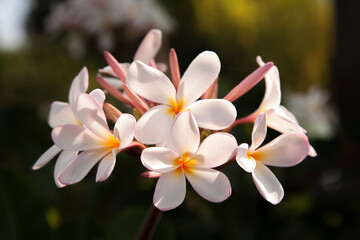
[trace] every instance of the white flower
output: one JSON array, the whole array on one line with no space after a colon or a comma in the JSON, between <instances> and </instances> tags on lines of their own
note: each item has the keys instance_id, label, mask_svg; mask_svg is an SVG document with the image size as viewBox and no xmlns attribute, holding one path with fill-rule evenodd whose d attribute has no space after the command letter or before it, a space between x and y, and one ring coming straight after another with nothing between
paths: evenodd
<instances>
[{"instance_id":1,"label":"white flower","mask_svg":"<svg viewBox=\"0 0 360 240\"><path fill-rule=\"evenodd\" d=\"M132 63L127 73L126 79L127 83L132 90L141 96L153 102L161 104L150 109L139 119L136 129L136 135L137 140L145 144L155 144L164 140L168 134L172 124L173 120L177 114L185 110L190 110L194 115L197 123L199 127L213 130L219 130L230 126L236 118L236 110L232 103L223 99L209 99L196 101L210 86L216 79L220 70L220 60L214 52L206 51L198 55L192 62L182 77L177 90L166 75L156 69L146 65L138 60Z\"/></svg>"},{"instance_id":2,"label":"white flower","mask_svg":"<svg viewBox=\"0 0 360 240\"><path fill-rule=\"evenodd\" d=\"M313 86L305 93L295 93L293 92L287 96L287 102L289 107L296 116L297 114L299 122L308 130L308 135L310 139L328 139L333 137L335 133L335 125L337 122L337 117L336 112L329 102L329 92L323 89L318 86Z\"/></svg>"},{"instance_id":3,"label":"white flower","mask_svg":"<svg viewBox=\"0 0 360 240\"><path fill-rule=\"evenodd\" d=\"M151 171L160 172L161 174L156 186L153 202L157 208L164 211L175 208L183 202L186 192L186 178L198 194L209 201L214 202L221 202L228 198L231 194L231 186L227 177L219 171L212 169L227 162L230 157L232 156L237 145L235 138L231 135L226 133L216 133L209 136L204 140L200 146L200 133L194 117L189 111L184 111L177 116L172 127L171 132L172 148L158 147L153 147L143 150L141 157L142 164Z\"/></svg>"},{"instance_id":4,"label":"white flower","mask_svg":"<svg viewBox=\"0 0 360 240\"><path fill-rule=\"evenodd\" d=\"M64 124L83 125L77 114L75 108L77 97L81 94L86 92L88 87L88 72L85 66L80 72L74 79L71 85L68 97L68 102L62 102L56 101L52 103L48 119L48 123L52 128ZM68 163L74 159L77 155L77 151L62 151L62 149L55 145L53 145L41 155L39 159L35 163L32 167L33 171L42 167L46 164L58 154L60 153L55 165L54 172L54 176L55 182L58 187L63 187L64 185L59 182L58 178L59 174ZM96 89L90 93L98 102L101 106L103 104L105 97L104 93L100 89Z\"/></svg>"},{"instance_id":5,"label":"white flower","mask_svg":"<svg viewBox=\"0 0 360 240\"><path fill-rule=\"evenodd\" d=\"M146 35L140 44L134 56L133 61L139 60L148 65L153 65L153 67L157 67L154 61L154 59L158 52L161 46L162 42L162 32L157 29L151 29ZM104 73L113 77L103 78L116 88L121 89L122 87L122 81L125 81L125 79L121 79L121 81L117 79L118 75L114 71L111 66L107 66L99 70L100 73ZM127 71L131 63L121 63L120 66L124 71ZM167 70L163 69L164 65L160 63L160 70Z\"/></svg>"},{"instance_id":6,"label":"white flower","mask_svg":"<svg viewBox=\"0 0 360 240\"><path fill-rule=\"evenodd\" d=\"M253 113L246 117L236 120L235 124L243 122L250 122L255 120L260 113L265 112L267 120L267 126L282 133L286 133L296 131L306 134L306 130L300 126L295 116L287 109L284 106L280 105L281 99L280 81L279 72L276 66L272 66L270 70L266 73L265 78L266 89L265 90L265 94L261 103L259 107ZM311 145L309 151L309 156L315 157L317 154L314 148ZM266 64L262 61L261 57L257 57L257 61L260 66L264 66Z\"/></svg>"},{"instance_id":7,"label":"white flower","mask_svg":"<svg viewBox=\"0 0 360 240\"><path fill-rule=\"evenodd\" d=\"M303 133L297 132L292 132L284 133L267 144L259 148L266 136L267 115L263 113L256 118L252 134L252 143L250 147L245 143L241 144L237 149L236 160L239 165L246 171L252 174L253 179L257 188L263 197L272 204L277 204L282 200L284 193L282 186L276 177L265 165L281 167L288 167L296 165L306 158L310 147L307 138Z\"/></svg>"},{"instance_id":8,"label":"white flower","mask_svg":"<svg viewBox=\"0 0 360 240\"><path fill-rule=\"evenodd\" d=\"M59 175L59 180L62 184L67 185L76 183L83 179L95 164L100 161L96 177L96 181L104 181L109 177L114 167L117 153L129 146L133 139L135 130L135 125L136 121L133 116L126 114L121 115L115 124L113 134L110 130L107 124L105 115L99 102L93 97L87 94L81 94L78 98L76 106L76 112L83 125L65 124L54 128L52 132L52 138L56 145L62 149L70 151L83 151L63 169Z\"/></svg>"}]
</instances>

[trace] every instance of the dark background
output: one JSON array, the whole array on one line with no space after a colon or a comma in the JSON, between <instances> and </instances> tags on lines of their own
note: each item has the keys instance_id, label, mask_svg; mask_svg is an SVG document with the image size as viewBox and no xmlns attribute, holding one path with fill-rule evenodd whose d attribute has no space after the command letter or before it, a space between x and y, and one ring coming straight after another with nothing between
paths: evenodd
<instances>
[{"instance_id":1,"label":"dark background","mask_svg":"<svg viewBox=\"0 0 360 240\"><path fill-rule=\"evenodd\" d=\"M164 212L153 239L360 239L359 124L359 58L360 2L356 0L274 0L208 1L202 0L168 1L156 1L174 23L169 29L163 31L163 45L156 60L168 64L168 50L176 48L182 74L193 58L204 50L213 50L219 55L222 65L219 81L219 97L223 97L228 91L257 67L255 57L260 54L265 61L273 61L279 68L283 93L282 104L288 107L287 100L293 92L305 92L315 85L331 94L326 106L335 110L331 119L333 135L325 137L309 137L318 154L317 158L307 158L296 167L280 169L272 168L285 190L285 198L275 207L263 199L256 189L250 175L233 163L223 170L231 181L233 192L231 197L223 203L213 204L201 198L189 186L184 203L173 211ZM46 118L52 100L67 101L68 90L72 80L83 66L87 66L90 74L90 90L98 86L95 80L97 70L106 65L103 55L103 50L108 50L121 62L131 61L139 43L149 29L160 27L154 22L135 28L130 21L118 25L110 22L106 25L113 38L113 45L106 49L99 47L99 34L87 31L76 25L70 25L52 33L47 30L51 9L61 1L34 0L26 22L27 41L24 47L16 51L0 50L0 239L134 239L151 204L156 180L143 179L138 175L145 170L138 158L124 153L119 154L114 171L109 179L102 183L95 183L95 169L80 183L60 189L53 182L53 170L55 159L39 170L32 172L31 167L40 155L52 144ZM264 86L263 81L247 94L235 102L239 118L256 109L263 96ZM236 127L233 132L239 143L250 141L251 125ZM68 46L73 33L82 39L78 52ZM109 101L121 107L113 98L107 97ZM135 12L139 18L146 13Z\"/></svg>"}]
</instances>

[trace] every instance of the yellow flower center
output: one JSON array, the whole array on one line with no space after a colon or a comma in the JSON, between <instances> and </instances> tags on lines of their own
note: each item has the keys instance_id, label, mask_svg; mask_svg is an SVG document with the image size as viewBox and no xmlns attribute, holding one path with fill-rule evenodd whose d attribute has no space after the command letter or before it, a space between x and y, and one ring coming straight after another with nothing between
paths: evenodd
<instances>
[{"instance_id":1,"label":"yellow flower center","mask_svg":"<svg viewBox=\"0 0 360 240\"><path fill-rule=\"evenodd\" d=\"M181 170L188 172L186 173L190 173L193 166L199 165L198 164L198 160L194 159L195 158L190 158L190 154L186 153L188 154L183 154L182 157L177 158L175 161L175 165L179 165L179 167L175 170L179 172L179 173L183 171Z\"/></svg>"},{"instance_id":2,"label":"yellow flower center","mask_svg":"<svg viewBox=\"0 0 360 240\"><path fill-rule=\"evenodd\" d=\"M256 161L259 161L261 159L261 155L260 153L255 151L256 152L249 153L248 151L247 155L250 160L253 159Z\"/></svg>"},{"instance_id":3,"label":"yellow flower center","mask_svg":"<svg viewBox=\"0 0 360 240\"><path fill-rule=\"evenodd\" d=\"M107 144L107 146L112 149L115 148L119 148L120 144L120 140L115 138L116 137L112 136L108 139Z\"/></svg>"},{"instance_id":4,"label":"yellow flower center","mask_svg":"<svg viewBox=\"0 0 360 240\"><path fill-rule=\"evenodd\" d=\"M173 119L175 118L177 114L185 110L183 109L184 105L184 102L182 100L178 101L177 101L173 99L171 101L170 99L170 104L171 108L168 111L169 114L173 115Z\"/></svg>"}]
</instances>

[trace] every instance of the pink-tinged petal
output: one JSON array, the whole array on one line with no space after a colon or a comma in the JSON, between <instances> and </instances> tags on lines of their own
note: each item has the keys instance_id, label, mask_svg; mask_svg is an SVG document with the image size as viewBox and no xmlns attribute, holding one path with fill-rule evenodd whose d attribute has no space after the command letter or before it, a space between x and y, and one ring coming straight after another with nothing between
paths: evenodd
<instances>
[{"instance_id":1,"label":"pink-tinged petal","mask_svg":"<svg viewBox=\"0 0 360 240\"><path fill-rule=\"evenodd\" d=\"M306 130L302 128L299 124L286 114L285 115L283 110L279 108L275 108L277 109L270 109L266 111L267 121L267 126L273 129L282 133L285 133L295 131L303 133L306 133Z\"/></svg>"},{"instance_id":2,"label":"pink-tinged petal","mask_svg":"<svg viewBox=\"0 0 360 240\"><path fill-rule=\"evenodd\" d=\"M134 117L132 115L125 113L120 116L116 122L114 128L114 137L120 139L120 144L119 149L121 149L129 145L132 141L134 137L135 133L135 127L136 121Z\"/></svg>"},{"instance_id":3,"label":"pink-tinged petal","mask_svg":"<svg viewBox=\"0 0 360 240\"><path fill-rule=\"evenodd\" d=\"M173 85L166 75L158 70L147 65L139 61L134 61L131 65L127 73L127 83L131 89L141 96L154 102L165 104L169 104L169 102L176 99L176 91Z\"/></svg>"},{"instance_id":4,"label":"pink-tinged petal","mask_svg":"<svg viewBox=\"0 0 360 240\"><path fill-rule=\"evenodd\" d=\"M266 115L265 113L261 113L257 118L255 121L253 128L252 135L252 145L250 146L250 150L251 152L258 148L263 142L265 138L267 133L266 120Z\"/></svg>"},{"instance_id":5,"label":"pink-tinged petal","mask_svg":"<svg viewBox=\"0 0 360 240\"><path fill-rule=\"evenodd\" d=\"M57 155L61 150L58 146L54 145L53 145L42 154L35 163L32 167L33 170L36 170L44 166L45 165Z\"/></svg>"},{"instance_id":6,"label":"pink-tinged petal","mask_svg":"<svg viewBox=\"0 0 360 240\"><path fill-rule=\"evenodd\" d=\"M137 122L136 127L135 138L140 142L144 144L155 144L160 142L164 140L170 132L170 130L173 120L173 116L168 113L170 108L164 105L159 105L152 108L143 115Z\"/></svg>"},{"instance_id":7,"label":"pink-tinged petal","mask_svg":"<svg viewBox=\"0 0 360 240\"><path fill-rule=\"evenodd\" d=\"M107 91L114 97L118 100L129 105L129 106L134 107L134 105L128 96L123 93L110 84L106 81L105 81L103 77L97 74L96 79L100 86L101 86Z\"/></svg>"},{"instance_id":8,"label":"pink-tinged petal","mask_svg":"<svg viewBox=\"0 0 360 240\"><path fill-rule=\"evenodd\" d=\"M144 166L150 170L162 173L166 173L170 171L174 170L179 167L179 165L176 160L179 158L179 154L174 151L173 150L161 147L150 147L152 148L148 148L144 149L141 155L141 161Z\"/></svg>"},{"instance_id":9,"label":"pink-tinged petal","mask_svg":"<svg viewBox=\"0 0 360 240\"><path fill-rule=\"evenodd\" d=\"M185 171L186 178L187 178L194 189L200 196L209 201L217 203L226 200L231 194L231 185L226 175L219 171L213 169L199 168L192 168L188 170L190 171Z\"/></svg>"},{"instance_id":10,"label":"pink-tinged petal","mask_svg":"<svg viewBox=\"0 0 360 240\"><path fill-rule=\"evenodd\" d=\"M88 94L82 94L78 97L77 106L77 112L78 116L83 124L90 130L99 137L100 137L106 140L111 139L112 135L108 127L106 119L105 114L99 102L92 97Z\"/></svg>"},{"instance_id":11,"label":"pink-tinged petal","mask_svg":"<svg viewBox=\"0 0 360 240\"><path fill-rule=\"evenodd\" d=\"M218 94L218 77L207 90L202 96L201 99L207 99L211 98L216 99Z\"/></svg>"},{"instance_id":12,"label":"pink-tinged petal","mask_svg":"<svg viewBox=\"0 0 360 240\"><path fill-rule=\"evenodd\" d=\"M215 130L219 130L224 129L228 127L235 121L237 113L236 109L232 103L226 100L222 99L206 99L200 100L195 102L189 106L189 109L193 114L199 127L207 129Z\"/></svg>"},{"instance_id":13,"label":"pink-tinged petal","mask_svg":"<svg viewBox=\"0 0 360 240\"><path fill-rule=\"evenodd\" d=\"M248 152L248 144L244 143L237 148L236 159L236 160L240 167L242 167L245 171L250 173L251 172L255 169L256 165L256 161L251 156L249 159Z\"/></svg>"},{"instance_id":14,"label":"pink-tinged petal","mask_svg":"<svg viewBox=\"0 0 360 240\"><path fill-rule=\"evenodd\" d=\"M265 76L265 83L266 87L264 97L260 105L259 110L263 111L270 108L274 108L280 105L281 98L280 81L279 72L276 66L272 66ZM260 57L257 57L258 64L261 66L265 66L265 64L261 59Z\"/></svg>"},{"instance_id":15,"label":"pink-tinged petal","mask_svg":"<svg viewBox=\"0 0 360 240\"><path fill-rule=\"evenodd\" d=\"M153 178L159 178L162 174L162 173L151 171L147 171L140 174L141 177L150 179Z\"/></svg>"},{"instance_id":16,"label":"pink-tinged petal","mask_svg":"<svg viewBox=\"0 0 360 240\"><path fill-rule=\"evenodd\" d=\"M87 91L88 85L88 71L86 67L84 67L80 72L74 79L71 85L69 93L69 103L74 112L76 112L76 102L79 95L84 93Z\"/></svg>"},{"instance_id":17,"label":"pink-tinged petal","mask_svg":"<svg viewBox=\"0 0 360 240\"><path fill-rule=\"evenodd\" d=\"M155 57L159 50L161 46L162 40L162 33L160 30L156 29L151 29L147 34L139 46L136 52L134 57L134 61L139 60L143 62L148 65L149 65L151 60Z\"/></svg>"},{"instance_id":18,"label":"pink-tinged petal","mask_svg":"<svg viewBox=\"0 0 360 240\"><path fill-rule=\"evenodd\" d=\"M144 99L138 95L131 89L129 88L127 84L124 84L123 87L126 94L130 99L135 107L139 112L141 115L145 113L145 112L149 110L149 108Z\"/></svg>"},{"instance_id":19,"label":"pink-tinged petal","mask_svg":"<svg viewBox=\"0 0 360 240\"><path fill-rule=\"evenodd\" d=\"M57 187L61 188L65 186L66 186L59 181L59 177L61 173L71 161L73 161L77 156L78 152L74 151L62 151L57 160L54 169L54 180L57 186Z\"/></svg>"},{"instance_id":20,"label":"pink-tinged petal","mask_svg":"<svg viewBox=\"0 0 360 240\"><path fill-rule=\"evenodd\" d=\"M183 75L179 84L178 88L177 97L178 101L180 100L184 101L185 105L191 104L199 98L211 85L216 79L220 71L220 61L216 53L209 51L204 51L197 56L191 63L188 68Z\"/></svg>"},{"instance_id":21,"label":"pink-tinged petal","mask_svg":"<svg viewBox=\"0 0 360 240\"><path fill-rule=\"evenodd\" d=\"M274 205L279 203L282 199L284 195L284 191L281 184L280 183L276 177L264 164L257 162L257 163L256 167L252 173L252 176L255 184L257 188L260 193L264 198L265 199Z\"/></svg>"},{"instance_id":22,"label":"pink-tinged petal","mask_svg":"<svg viewBox=\"0 0 360 240\"><path fill-rule=\"evenodd\" d=\"M180 155L189 154L189 158L196 152L199 146L200 142L200 135L198 126L193 115L188 111L184 111L177 115L172 126L171 131L171 136L172 142L175 148Z\"/></svg>"},{"instance_id":23,"label":"pink-tinged petal","mask_svg":"<svg viewBox=\"0 0 360 240\"><path fill-rule=\"evenodd\" d=\"M116 75L124 84L125 82L126 73L124 69L122 69L121 65L119 63L109 52L105 51L104 54L105 59L107 62L109 64Z\"/></svg>"},{"instance_id":24,"label":"pink-tinged petal","mask_svg":"<svg viewBox=\"0 0 360 240\"><path fill-rule=\"evenodd\" d=\"M264 164L272 166L284 167L288 167L293 166L299 163L307 157L309 150L309 143L307 138L304 134L295 132L286 133L279 136L272 141L260 148L255 151L253 155L256 161L260 161Z\"/></svg>"},{"instance_id":25,"label":"pink-tinged petal","mask_svg":"<svg viewBox=\"0 0 360 240\"><path fill-rule=\"evenodd\" d=\"M310 157L316 157L317 156L317 152L316 151L313 147L313 146L310 145L309 151L308 154Z\"/></svg>"},{"instance_id":26,"label":"pink-tinged petal","mask_svg":"<svg viewBox=\"0 0 360 240\"><path fill-rule=\"evenodd\" d=\"M81 125L81 124L80 120L76 117L69 103L54 101L51 105L50 111L48 119L48 124L53 128L60 125L65 124L72 124Z\"/></svg>"},{"instance_id":27,"label":"pink-tinged petal","mask_svg":"<svg viewBox=\"0 0 360 240\"><path fill-rule=\"evenodd\" d=\"M176 89L177 89L180 81L180 72L177 55L174 49L170 49L169 57L170 69L172 81L175 88Z\"/></svg>"},{"instance_id":28,"label":"pink-tinged petal","mask_svg":"<svg viewBox=\"0 0 360 240\"><path fill-rule=\"evenodd\" d=\"M123 89L123 82L120 80L116 78L110 77L102 77L105 81L117 89Z\"/></svg>"},{"instance_id":29,"label":"pink-tinged petal","mask_svg":"<svg viewBox=\"0 0 360 240\"><path fill-rule=\"evenodd\" d=\"M158 181L156 185L153 201L154 205L161 211L165 211L173 209L179 206L183 201L185 197L186 193L186 184L184 172L180 172L171 172L162 174Z\"/></svg>"},{"instance_id":30,"label":"pink-tinged petal","mask_svg":"<svg viewBox=\"0 0 360 240\"><path fill-rule=\"evenodd\" d=\"M237 147L237 142L235 138L231 135L226 133L215 133L210 135L206 138L204 140L201 144L196 154L193 158L199 162L197 166L207 168L214 168L219 166L227 162L233 155Z\"/></svg>"},{"instance_id":31,"label":"pink-tinged petal","mask_svg":"<svg viewBox=\"0 0 360 240\"><path fill-rule=\"evenodd\" d=\"M108 150L104 151L102 150L88 150L80 153L71 163L67 165L65 169L60 173L59 178L60 183L65 184L63 185L68 185L76 183L82 180L88 173L96 163L100 161L103 157L107 155L109 152Z\"/></svg>"},{"instance_id":32,"label":"pink-tinged petal","mask_svg":"<svg viewBox=\"0 0 360 240\"><path fill-rule=\"evenodd\" d=\"M96 177L96 182L101 182L106 180L111 174L114 168L116 161L116 155L118 151L117 149L113 149L112 152L111 152L104 157L100 162L98 166Z\"/></svg>"},{"instance_id":33,"label":"pink-tinged petal","mask_svg":"<svg viewBox=\"0 0 360 240\"><path fill-rule=\"evenodd\" d=\"M115 107L109 103L105 103L103 107L105 113L109 120L113 121L115 123L122 114L122 112Z\"/></svg>"},{"instance_id":34,"label":"pink-tinged petal","mask_svg":"<svg viewBox=\"0 0 360 240\"><path fill-rule=\"evenodd\" d=\"M108 143L104 139L100 138L84 126L74 125L60 125L62 126L55 127L52 131L52 138L54 142L59 148L70 151L80 151L90 149L99 148L103 148Z\"/></svg>"},{"instance_id":35,"label":"pink-tinged petal","mask_svg":"<svg viewBox=\"0 0 360 240\"><path fill-rule=\"evenodd\" d=\"M105 93L100 89L95 89L89 93L90 96L97 100L97 102L101 105L99 106L103 106L105 99Z\"/></svg>"},{"instance_id":36,"label":"pink-tinged petal","mask_svg":"<svg viewBox=\"0 0 360 240\"><path fill-rule=\"evenodd\" d=\"M230 101L231 102L235 101L237 99L246 93L251 89L264 78L265 74L269 71L273 64L272 62L267 62L269 63L265 64L257 69L249 75L243 80L227 94L224 98L225 99Z\"/></svg>"}]
</instances>

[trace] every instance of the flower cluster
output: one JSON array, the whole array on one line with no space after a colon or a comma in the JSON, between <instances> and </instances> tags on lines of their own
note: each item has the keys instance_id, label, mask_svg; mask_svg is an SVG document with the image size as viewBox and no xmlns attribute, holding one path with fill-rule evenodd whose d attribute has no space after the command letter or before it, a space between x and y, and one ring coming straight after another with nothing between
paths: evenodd
<instances>
[{"instance_id":1,"label":"flower cluster","mask_svg":"<svg viewBox=\"0 0 360 240\"><path fill-rule=\"evenodd\" d=\"M259 67L230 91L224 98L218 98L217 89L220 70L220 61L216 53L209 51L202 52L193 60L181 77L176 52L171 48L169 56L169 66L171 81L165 74L167 68L153 60L161 47L162 32L153 28L145 37L138 49L131 63L120 63L109 53L105 51L105 58L109 66L100 69L96 79L104 90L96 89L86 94L88 86L88 71L84 67L73 81L69 93L69 102L53 102L47 123L53 128L51 135L54 143L33 165L33 169L39 169L59 154L55 167L54 174L56 186L61 187L81 181L94 166L99 162L95 181L104 181L109 177L115 165L117 154L122 150L137 147L142 151L140 158L142 164L147 170L140 175L146 178L158 178L153 199L154 206L163 211L175 208L183 202L186 194L186 179L199 195L211 202L222 202L231 195L231 185L229 179L220 171L234 161L247 172L251 173L255 184L261 195L273 205L280 202L284 194L281 184L267 166L289 167L299 163L308 156L317 156L314 148L310 146L305 130L299 125L294 115L280 104L280 82L278 69L272 62L264 63L259 56L257 59ZM237 119L237 111L232 102L247 92L265 77L266 90L264 97L258 109L248 116ZM251 146L246 143L239 144L234 136L229 133L234 126L245 123L254 123ZM110 94L128 107L130 113L123 113L109 103L104 103L106 94ZM280 135L263 146L268 127L278 131ZM108 121L114 122L113 131L108 128Z\"/></svg>"}]
</instances>

